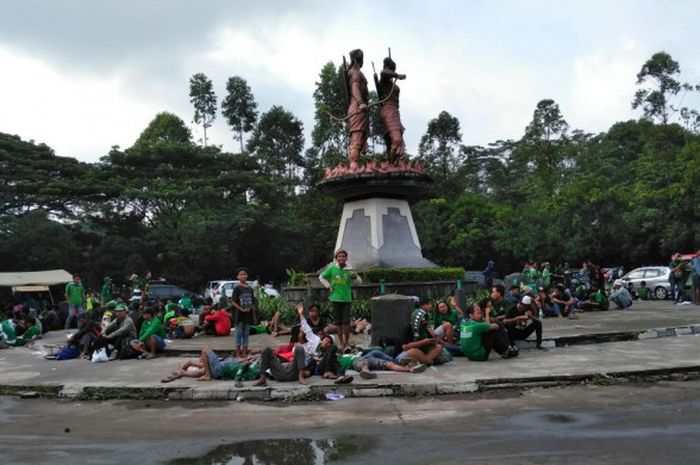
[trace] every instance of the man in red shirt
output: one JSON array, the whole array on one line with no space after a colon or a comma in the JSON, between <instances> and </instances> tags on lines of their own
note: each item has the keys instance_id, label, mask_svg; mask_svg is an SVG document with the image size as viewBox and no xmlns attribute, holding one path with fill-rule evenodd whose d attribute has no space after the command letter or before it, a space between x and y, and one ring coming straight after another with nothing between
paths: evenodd
<instances>
[{"instance_id":1,"label":"man in red shirt","mask_svg":"<svg viewBox=\"0 0 700 465\"><path fill-rule=\"evenodd\" d=\"M229 313L225 310L216 310L210 307L209 314L204 317L204 328L206 334L217 336L229 336L231 331L231 319Z\"/></svg>"}]
</instances>

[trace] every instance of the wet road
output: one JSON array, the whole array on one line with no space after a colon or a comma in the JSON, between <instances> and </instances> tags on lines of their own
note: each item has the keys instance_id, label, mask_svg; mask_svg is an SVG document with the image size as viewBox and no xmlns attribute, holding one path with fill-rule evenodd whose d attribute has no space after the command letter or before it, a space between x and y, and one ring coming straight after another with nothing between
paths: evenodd
<instances>
[{"instance_id":1,"label":"wet road","mask_svg":"<svg viewBox=\"0 0 700 465\"><path fill-rule=\"evenodd\" d=\"M467 463L490 464L572 464L583 463L622 464L695 463L700 452L700 382L685 382L615 386L585 386L490 393L471 396L408 399L376 398L297 404L273 403L225 403L120 401L100 402L74 402L34 399L0 398L0 457L3 464L149 463L196 464L316 464L327 463L370 464L385 463L418 464Z\"/></svg>"}]
</instances>

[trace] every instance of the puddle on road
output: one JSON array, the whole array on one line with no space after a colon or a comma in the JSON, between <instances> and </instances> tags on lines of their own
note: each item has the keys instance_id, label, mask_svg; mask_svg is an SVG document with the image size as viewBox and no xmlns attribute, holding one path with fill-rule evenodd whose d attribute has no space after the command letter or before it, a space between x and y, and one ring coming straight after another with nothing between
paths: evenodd
<instances>
[{"instance_id":1,"label":"puddle on road","mask_svg":"<svg viewBox=\"0 0 700 465\"><path fill-rule=\"evenodd\" d=\"M357 436L349 436L340 438L315 440L302 438L290 439L276 439L247 441L221 445L200 457L174 459L168 464L173 465L322 465L341 461L357 454L363 453L374 447L375 443L374 438Z\"/></svg>"},{"instance_id":2,"label":"puddle on road","mask_svg":"<svg viewBox=\"0 0 700 465\"><path fill-rule=\"evenodd\" d=\"M596 414L579 412L541 411L539 412L528 412L516 415L510 418L509 421L512 425L527 428L533 428L541 430L546 429L565 431L560 429L562 426L571 427L581 427L588 426L600 421Z\"/></svg>"}]
</instances>

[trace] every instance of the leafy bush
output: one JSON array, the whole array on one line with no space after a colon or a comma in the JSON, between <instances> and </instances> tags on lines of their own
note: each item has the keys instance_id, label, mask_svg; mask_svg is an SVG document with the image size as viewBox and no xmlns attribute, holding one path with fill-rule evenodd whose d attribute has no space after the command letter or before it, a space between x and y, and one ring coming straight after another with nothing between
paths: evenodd
<instances>
[{"instance_id":1,"label":"leafy bush","mask_svg":"<svg viewBox=\"0 0 700 465\"><path fill-rule=\"evenodd\" d=\"M290 286L302 286L308 284L308 277L305 273L297 271L291 268L285 268L285 272L287 275Z\"/></svg>"},{"instance_id":2,"label":"leafy bush","mask_svg":"<svg viewBox=\"0 0 700 465\"><path fill-rule=\"evenodd\" d=\"M382 280L386 282L415 282L444 281L455 280L464 278L464 268L449 268L405 269L396 269L378 268L365 271L362 275L365 282L378 283Z\"/></svg>"},{"instance_id":3,"label":"leafy bush","mask_svg":"<svg viewBox=\"0 0 700 465\"><path fill-rule=\"evenodd\" d=\"M289 301L283 296L276 297L260 297L258 313L259 320L271 320L276 312L281 312L281 322L288 326L293 325L297 319L295 304ZM364 318L371 321L371 315L372 303L371 299L359 299L352 302L352 315L357 318ZM319 307L320 314L328 323L332 323L333 319L333 312L331 303L328 301L322 301L317 303Z\"/></svg>"},{"instance_id":4,"label":"leafy bush","mask_svg":"<svg viewBox=\"0 0 700 465\"><path fill-rule=\"evenodd\" d=\"M295 307L283 296L271 297L266 297L259 298L258 315L259 320L271 320L277 311L281 312L283 322L284 321L292 321L295 317Z\"/></svg>"}]
</instances>

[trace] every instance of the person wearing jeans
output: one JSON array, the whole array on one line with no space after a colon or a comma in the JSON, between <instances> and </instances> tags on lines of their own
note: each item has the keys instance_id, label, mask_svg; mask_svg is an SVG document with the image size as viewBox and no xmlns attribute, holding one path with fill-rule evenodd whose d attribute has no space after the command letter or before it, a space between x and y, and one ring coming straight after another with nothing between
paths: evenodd
<instances>
[{"instance_id":1,"label":"person wearing jeans","mask_svg":"<svg viewBox=\"0 0 700 465\"><path fill-rule=\"evenodd\" d=\"M80 313L84 313L85 289L81 282L81 277L77 274L73 276L73 281L66 285L64 296L68 302L68 313L64 328L65 329L70 329L74 320Z\"/></svg>"}]
</instances>

